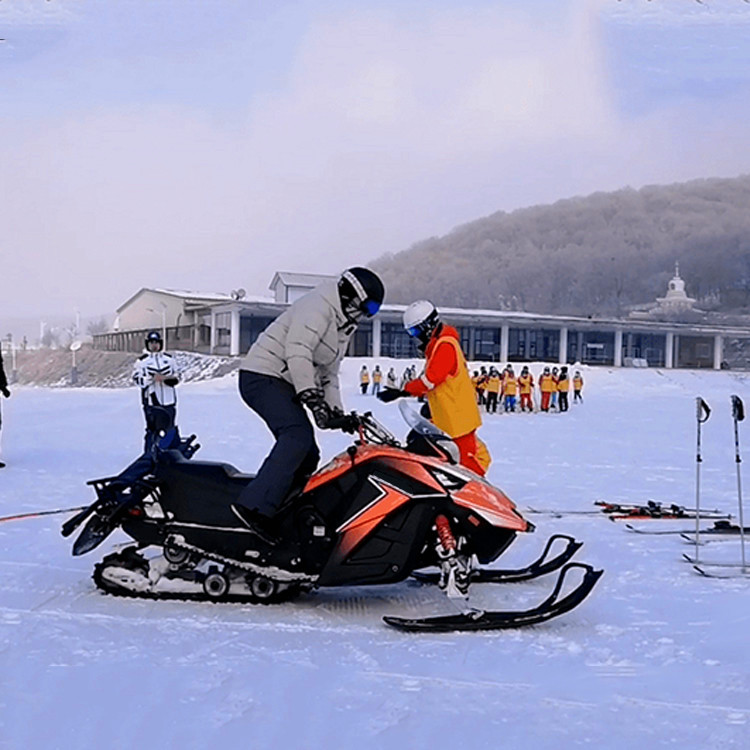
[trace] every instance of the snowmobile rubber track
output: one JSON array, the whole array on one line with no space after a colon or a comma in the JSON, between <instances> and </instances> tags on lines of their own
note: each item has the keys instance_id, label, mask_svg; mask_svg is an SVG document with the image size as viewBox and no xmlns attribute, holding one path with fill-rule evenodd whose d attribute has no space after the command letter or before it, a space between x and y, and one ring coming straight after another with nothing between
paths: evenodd
<instances>
[{"instance_id":1,"label":"snowmobile rubber track","mask_svg":"<svg viewBox=\"0 0 750 750\"><path fill-rule=\"evenodd\" d=\"M314 584L318 577L304 573L295 573L288 571L281 571L282 575L275 577L268 568L251 563L239 561L178 540L175 536L170 536L167 540L168 545L193 553L199 554L207 559L227 565L234 568L266 577L280 583L299 583Z\"/></svg>"},{"instance_id":2,"label":"snowmobile rubber track","mask_svg":"<svg viewBox=\"0 0 750 750\"><path fill-rule=\"evenodd\" d=\"M533 579L545 575L558 569L568 562L583 545L583 542L579 542L569 535L555 534L549 538L541 555L526 567L517 569L480 569L472 571L469 578L470 583L494 583L519 582ZM440 578L439 573L424 573L416 571L411 574L413 578L423 583L437 584ZM551 560L545 560L553 544L556 539L563 539L567 541L565 549Z\"/></svg>"},{"instance_id":3,"label":"snowmobile rubber track","mask_svg":"<svg viewBox=\"0 0 750 750\"><path fill-rule=\"evenodd\" d=\"M397 629L408 632L431 632L435 633L487 631L518 628L541 623L561 615L573 609L583 602L604 572L584 563L570 562L563 567L553 590L549 597L533 609L522 611L470 611L461 614L423 618L405 618L387 615L383 619L385 623ZM558 599L568 572L576 567L584 571L584 578L578 586L561 599Z\"/></svg>"},{"instance_id":4,"label":"snowmobile rubber track","mask_svg":"<svg viewBox=\"0 0 750 750\"><path fill-rule=\"evenodd\" d=\"M95 565L92 577L97 587L106 594L126 598L157 601L184 601L197 602L260 604L268 605L279 604L292 600L299 596L306 587L298 584L292 585L287 589L269 598L259 598L249 593L245 594L233 594L229 593L220 598L212 598L201 592L192 593L184 592L159 592L135 591L115 584L103 578L103 572L109 564L117 564L121 567L123 563L127 563L127 549L124 553L113 553Z\"/></svg>"}]
</instances>

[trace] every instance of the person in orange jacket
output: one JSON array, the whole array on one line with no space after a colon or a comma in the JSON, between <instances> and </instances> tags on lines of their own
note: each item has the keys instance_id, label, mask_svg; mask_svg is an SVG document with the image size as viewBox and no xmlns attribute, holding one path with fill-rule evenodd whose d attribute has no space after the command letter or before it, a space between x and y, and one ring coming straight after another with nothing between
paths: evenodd
<instances>
[{"instance_id":1,"label":"person in orange jacket","mask_svg":"<svg viewBox=\"0 0 750 750\"><path fill-rule=\"evenodd\" d=\"M563 366L560 371L557 384L558 400L558 407L560 412L568 411L568 398L570 382L568 376L568 370L567 366Z\"/></svg>"},{"instance_id":2,"label":"person in orange jacket","mask_svg":"<svg viewBox=\"0 0 750 750\"><path fill-rule=\"evenodd\" d=\"M486 409L487 413L497 413L498 400L502 384L502 380L500 375L494 367L490 367L489 373L486 380L486 397Z\"/></svg>"},{"instance_id":3,"label":"person in orange jacket","mask_svg":"<svg viewBox=\"0 0 750 750\"><path fill-rule=\"evenodd\" d=\"M549 367L545 367L542 374L539 379L539 386L541 393L541 402L540 409L544 412L548 412L550 407L550 401L552 393L556 390L556 384Z\"/></svg>"},{"instance_id":4,"label":"person in orange jacket","mask_svg":"<svg viewBox=\"0 0 750 750\"><path fill-rule=\"evenodd\" d=\"M574 394L573 403L579 402L583 401L581 393L583 386L583 379L581 375L580 371L576 370L574 374L573 380L573 384Z\"/></svg>"},{"instance_id":5,"label":"person in orange jacket","mask_svg":"<svg viewBox=\"0 0 750 750\"><path fill-rule=\"evenodd\" d=\"M520 408L522 412L528 408L529 413L533 411L532 394L534 383L534 379L527 366L524 366L518 378L519 391L520 395Z\"/></svg>"},{"instance_id":6,"label":"person in orange jacket","mask_svg":"<svg viewBox=\"0 0 750 750\"><path fill-rule=\"evenodd\" d=\"M453 439L460 451L460 463L481 476L485 474L489 461L485 445L478 440L475 432L482 423L474 389L460 344L459 335L455 328L443 324L434 305L425 299L411 304L404 313L404 325L409 335L418 340L420 350L424 353L426 361L422 374L406 383L402 390L385 389L377 397L386 403L402 396L426 397L434 424Z\"/></svg>"},{"instance_id":7,"label":"person in orange jacket","mask_svg":"<svg viewBox=\"0 0 750 750\"><path fill-rule=\"evenodd\" d=\"M370 381L370 376L368 371L366 365L362 365L360 372L360 383L361 391L362 395L366 395L367 391Z\"/></svg>"}]
</instances>

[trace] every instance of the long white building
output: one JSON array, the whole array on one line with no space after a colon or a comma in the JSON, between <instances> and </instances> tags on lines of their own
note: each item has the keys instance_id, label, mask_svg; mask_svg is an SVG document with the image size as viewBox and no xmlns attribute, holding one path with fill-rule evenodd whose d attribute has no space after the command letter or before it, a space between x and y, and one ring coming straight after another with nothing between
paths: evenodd
<instances>
[{"instance_id":1,"label":"long white building","mask_svg":"<svg viewBox=\"0 0 750 750\"><path fill-rule=\"evenodd\" d=\"M664 321L643 316L624 319L550 315L522 312L440 307L442 318L458 329L467 358L472 361L518 362L537 361L628 366L750 369L750 327ZM158 289L141 289L118 308L115 330L94 337L97 349L140 351L147 330L164 329L168 348L236 356L244 354L262 330L293 301L330 276L277 272L269 286L273 296L248 298L241 290L230 295ZM385 305L374 319L361 324L350 345L350 356L414 357L415 347L403 329L401 318L405 305Z\"/></svg>"}]
</instances>

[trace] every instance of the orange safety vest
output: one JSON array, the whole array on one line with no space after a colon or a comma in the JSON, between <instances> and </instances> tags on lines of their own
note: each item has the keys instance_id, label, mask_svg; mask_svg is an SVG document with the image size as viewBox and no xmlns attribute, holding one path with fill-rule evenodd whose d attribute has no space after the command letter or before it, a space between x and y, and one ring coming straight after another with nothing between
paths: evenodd
<instances>
[{"instance_id":1,"label":"orange safety vest","mask_svg":"<svg viewBox=\"0 0 750 750\"><path fill-rule=\"evenodd\" d=\"M556 388L555 380L552 375L545 375L543 374L540 378L539 384L541 392L554 392Z\"/></svg>"},{"instance_id":2,"label":"orange safety vest","mask_svg":"<svg viewBox=\"0 0 750 750\"><path fill-rule=\"evenodd\" d=\"M487 391L491 393L499 393L500 389L501 379L499 376L490 376L487 380Z\"/></svg>"},{"instance_id":3,"label":"orange safety vest","mask_svg":"<svg viewBox=\"0 0 750 750\"><path fill-rule=\"evenodd\" d=\"M460 437L477 429L482 424L474 389L459 342L452 335L441 335L430 348L434 351L438 345L448 343L454 347L457 361L457 371L426 394L434 424L453 438Z\"/></svg>"},{"instance_id":4,"label":"orange safety vest","mask_svg":"<svg viewBox=\"0 0 750 750\"><path fill-rule=\"evenodd\" d=\"M370 380L369 373L365 370L364 370L360 372L360 380L361 384L368 384Z\"/></svg>"},{"instance_id":5,"label":"orange safety vest","mask_svg":"<svg viewBox=\"0 0 750 750\"><path fill-rule=\"evenodd\" d=\"M569 391L569 381L567 377L559 378L557 385L557 390L563 392Z\"/></svg>"},{"instance_id":6,"label":"orange safety vest","mask_svg":"<svg viewBox=\"0 0 750 750\"><path fill-rule=\"evenodd\" d=\"M515 396L517 389L517 380L515 375L509 375L509 374L504 377L504 395L509 396Z\"/></svg>"},{"instance_id":7,"label":"orange safety vest","mask_svg":"<svg viewBox=\"0 0 750 750\"><path fill-rule=\"evenodd\" d=\"M381 383L382 377L382 371L376 369L373 373L373 382L377 384Z\"/></svg>"},{"instance_id":8,"label":"orange safety vest","mask_svg":"<svg viewBox=\"0 0 750 750\"><path fill-rule=\"evenodd\" d=\"M583 385L583 380L581 376L576 376L573 378L573 382L574 390L581 390Z\"/></svg>"},{"instance_id":9,"label":"orange safety vest","mask_svg":"<svg viewBox=\"0 0 750 750\"><path fill-rule=\"evenodd\" d=\"M527 395L531 394L532 390L533 382L533 377L529 374L525 375L521 375L518 377L518 381L520 388L520 393L523 395Z\"/></svg>"}]
</instances>

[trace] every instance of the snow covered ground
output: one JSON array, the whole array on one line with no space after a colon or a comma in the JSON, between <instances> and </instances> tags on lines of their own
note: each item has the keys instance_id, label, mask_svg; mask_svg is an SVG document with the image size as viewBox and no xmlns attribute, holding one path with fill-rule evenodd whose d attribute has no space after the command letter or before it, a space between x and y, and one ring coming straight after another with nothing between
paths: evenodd
<instances>
[{"instance_id":1,"label":"snow covered ground","mask_svg":"<svg viewBox=\"0 0 750 750\"><path fill-rule=\"evenodd\" d=\"M702 580L680 556L693 548L671 536L638 536L601 516L534 517L538 533L521 537L501 560L504 568L535 558L548 534L569 532L586 542L578 557L607 570L596 590L579 609L541 627L489 634L405 635L386 628L380 618L387 613L432 614L451 610L437 590L407 582L394 587L317 592L280 606L135 601L109 597L95 590L89 574L111 543L80 559L70 556L70 542L59 535L60 516L0 523L0 748L333 748L634 748L750 748L750 580ZM591 509L596 499L693 504L695 472L695 396L702 395L715 410L704 428L703 505L736 512L736 481L729 395L749 396L750 377L726 372L584 369L586 401L566 414L488 416L481 432L495 459L489 477L523 508ZM92 496L84 481L116 472L140 451L142 422L136 390L17 388L4 406L4 457L9 466L0 473L0 514L82 505ZM198 432L202 458L224 460L251 471L271 444L263 426L240 402L233 376L180 387L179 420L184 433ZM499 608L525 608L543 599L553 582L550 577L523 584L475 588L476 602ZM397 409L358 394L356 374L362 360L345 362L346 406L372 410L399 435L404 432ZM736 541L703 547L705 557L740 556ZM347 444L345 435L320 434L324 459ZM652 521L648 528L689 527L689 522ZM750 434L741 435L747 462Z\"/></svg>"}]
</instances>

